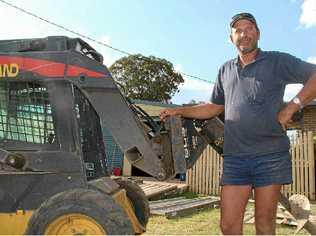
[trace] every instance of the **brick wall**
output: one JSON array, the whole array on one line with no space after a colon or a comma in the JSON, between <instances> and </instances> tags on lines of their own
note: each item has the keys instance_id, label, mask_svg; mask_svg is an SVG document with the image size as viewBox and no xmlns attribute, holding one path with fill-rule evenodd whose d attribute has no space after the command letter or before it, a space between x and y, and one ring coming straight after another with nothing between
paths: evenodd
<instances>
[{"instance_id":1,"label":"brick wall","mask_svg":"<svg viewBox=\"0 0 316 236\"><path fill-rule=\"evenodd\" d=\"M303 111L303 121L301 122L303 127L302 128L303 130L307 131L316 131L316 108L315 106L311 106L309 107L305 107Z\"/></svg>"}]
</instances>

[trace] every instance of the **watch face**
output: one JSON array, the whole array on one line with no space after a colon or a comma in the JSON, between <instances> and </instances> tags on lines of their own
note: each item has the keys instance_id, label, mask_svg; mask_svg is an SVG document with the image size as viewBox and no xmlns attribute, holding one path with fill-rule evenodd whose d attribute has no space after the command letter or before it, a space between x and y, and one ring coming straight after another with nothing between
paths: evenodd
<instances>
[{"instance_id":1,"label":"watch face","mask_svg":"<svg viewBox=\"0 0 316 236\"><path fill-rule=\"evenodd\" d=\"M299 99L298 99L296 96L293 100L294 103L299 105L300 103Z\"/></svg>"},{"instance_id":2,"label":"watch face","mask_svg":"<svg viewBox=\"0 0 316 236\"><path fill-rule=\"evenodd\" d=\"M296 104L302 109L303 107L299 98L297 97L295 97L295 99L294 97L292 101Z\"/></svg>"}]
</instances>

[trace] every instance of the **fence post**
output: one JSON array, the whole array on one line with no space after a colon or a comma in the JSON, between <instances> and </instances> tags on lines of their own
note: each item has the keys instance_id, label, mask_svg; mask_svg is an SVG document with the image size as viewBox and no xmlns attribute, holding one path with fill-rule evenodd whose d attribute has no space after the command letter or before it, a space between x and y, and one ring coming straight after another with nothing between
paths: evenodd
<instances>
[{"instance_id":1,"label":"fence post","mask_svg":"<svg viewBox=\"0 0 316 236\"><path fill-rule=\"evenodd\" d=\"M305 132L303 134L303 140L304 158L304 191L304 195L308 197L310 192L309 185L309 161L308 152L308 148L310 148L308 144L308 134L309 133Z\"/></svg>"},{"instance_id":2,"label":"fence post","mask_svg":"<svg viewBox=\"0 0 316 236\"><path fill-rule=\"evenodd\" d=\"M312 131L308 131L308 154L309 172L309 196L310 200L316 200L315 197L315 163L314 146L313 137L313 133Z\"/></svg>"}]
</instances>

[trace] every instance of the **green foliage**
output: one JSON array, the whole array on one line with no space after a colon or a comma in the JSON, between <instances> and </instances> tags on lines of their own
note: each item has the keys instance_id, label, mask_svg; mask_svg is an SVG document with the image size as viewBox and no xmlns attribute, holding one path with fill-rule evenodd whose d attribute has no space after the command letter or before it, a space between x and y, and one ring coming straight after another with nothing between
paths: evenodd
<instances>
[{"instance_id":1,"label":"green foliage","mask_svg":"<svg viewBox=\"0 0 316 236\"><path fill-rule=\"evenodd\" d=\"M178 85L184 81L182 75L174 71L172 63L164 59L158 58L152 56L146 57L140 54L137 54L126 57L124 57L116 61L110 68L113 78L121 85L126 96L132 99L139 99L164 102L170 100L173 95L178 91Z\"/></svg>"}]
</instances>

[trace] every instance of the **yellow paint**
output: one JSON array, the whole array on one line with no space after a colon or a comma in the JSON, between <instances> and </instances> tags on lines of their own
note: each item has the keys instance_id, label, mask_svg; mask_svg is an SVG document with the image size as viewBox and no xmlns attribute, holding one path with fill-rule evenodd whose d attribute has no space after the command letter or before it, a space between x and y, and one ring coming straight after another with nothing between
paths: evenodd
<instances>
[{"instance_id":1,"label":"yellow paint","mask_svg":"<svg viewBox=\"0 0 316 236\"><path fill-rule=\"evenodd\" d=\"M22 235L26 232L27 224L33 213L33 211L29 211L17 210L17 212L13 213L0 213L0 234L3 235Z\"/></svg>"},{"instance_id":2,"label":"yellow paint","mask_svg":"<svg viewBox=\"0 0 316 236\"><path fill-rule=\"evenodd\" d=\"M47 235L106 235L106 233L102 226L96 221L92 218L83 214L73 213L74 214L69 214L63 215L57 218L49 224L44 234Z\"/></svg>"},{"instance_id":3,"label":"yellow paint","mask_svg":"<svg viewBox=\"0 0 316 236\"><path fill-rule=\"evenodd\" d=\"M19 68L18 64L12 63L10 64L0 64L0 77L15 77L17 76L19 72Z\"/></svg>"},{"instance_id":4,"label":"yellow paint","mask_svg":"<svg viewBox=\"0 0 316 236\"><path fill-rule=\"evenodd\" d=\"M92 218L81 214L68 214L63 216L59 217L50 224L46 230L45 234L66 234L70 235L82 233L88 235L106 234L105 230ZM16 212L12 213L0 213L0 235L22 235L26 232L27 225L34 211L17 210ZM115 193L112 197L118 205L119 205L123 208L131 221L133 229L136 234L140 234L145 232L145 228L140 224L135 214L132 204L126 195L126 191L123 189Z\"/></svg>"},{"instance_id":5,"label":"yellow paint","mask_svg":"<svg viewBox=\"0 0 316 236\"><path fill-rule=\"evenodd\" d=\"M132 204L126 195L126 191L123 189L121 189L121 190L117 192L112 196L116 203L120 205L125 211L132 224L133 229L135 233L136 234L140 234L146 231L146 229L141 225L136 216L134 208Z\"/></svg>"}]
</instances>

